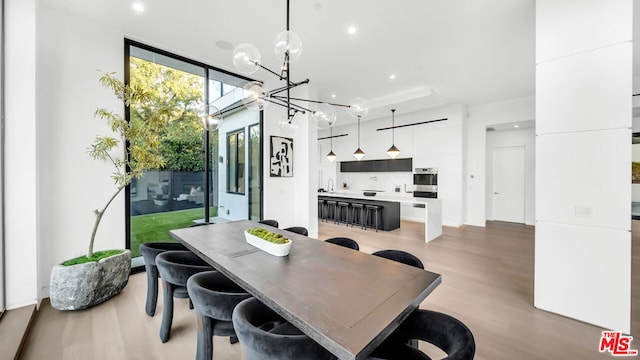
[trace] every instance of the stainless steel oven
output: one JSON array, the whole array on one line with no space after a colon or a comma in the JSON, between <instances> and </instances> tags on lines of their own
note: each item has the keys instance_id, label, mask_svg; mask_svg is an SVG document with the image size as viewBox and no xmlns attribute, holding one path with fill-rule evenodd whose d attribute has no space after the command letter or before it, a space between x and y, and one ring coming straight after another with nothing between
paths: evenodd
<instances>
[{"instance_id":1,"label":"stainless steel oven","mask_svg":"<svg viewBox=\"0 0 640 360\"><path fill-rule=\"evenodd\" d=\"M414 197L433 198L437 198L438 184L437 177L438 179L438 173L437 168L415 168L413 178L414 189L413 193Z\"/></svg>"}]
</instances>

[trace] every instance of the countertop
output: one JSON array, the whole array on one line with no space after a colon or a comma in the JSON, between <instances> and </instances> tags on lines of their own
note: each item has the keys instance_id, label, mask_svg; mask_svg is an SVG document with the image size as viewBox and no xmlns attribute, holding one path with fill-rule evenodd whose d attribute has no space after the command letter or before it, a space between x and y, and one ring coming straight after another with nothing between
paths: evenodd
<instances>
[{"instance_id":1,"label":"countertop","mask_svg":"<svg viewBox=\"0 0 640 360\"><path fill-rule=\"evenodd\" d=\"M405 204L418 204L441 203L440 199L413 197L412 193L381 192L377 192L375 196L367 196L363 195L363 191L358 191L352 190L350 191L320 192L317 194L321 196L338 197L362 199L380 201L399 202Z\"/></svg>"}]
</instances>

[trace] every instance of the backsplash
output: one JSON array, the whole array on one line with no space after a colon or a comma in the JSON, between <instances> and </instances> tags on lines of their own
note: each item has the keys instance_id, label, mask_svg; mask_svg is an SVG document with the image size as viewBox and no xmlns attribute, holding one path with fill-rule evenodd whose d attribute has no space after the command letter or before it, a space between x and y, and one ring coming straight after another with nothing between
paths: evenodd
<instances>
[{"instance_id":1,"label":"backsplash","mask_svg":"<svg viewBox=\"0 0 640 360\"><path fill-rule=\"evenodd\" d=\"M348 190L354 190L358 191L363 190L379 190L393 193L396 185L400 187L400 192L404 192L406 187L406 191L413 191L413 176L411 172L376 172L368 173L352 172L348 173L338 172L335 184L335 190L337 191L343 189L343 184L346 183Z\"/></svg>"}]
</instances>

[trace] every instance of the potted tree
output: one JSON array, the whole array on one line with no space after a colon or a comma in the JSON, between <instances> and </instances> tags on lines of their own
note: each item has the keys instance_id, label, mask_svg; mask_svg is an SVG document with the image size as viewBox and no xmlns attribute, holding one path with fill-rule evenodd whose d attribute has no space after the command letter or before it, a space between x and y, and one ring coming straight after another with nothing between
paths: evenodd
<instances>
[{"instance_id":1,"label":"potted tree","mask_svg":"<svg viewBox=\"0 0 640 360\"><path fill-rule=\"evenodd\" d=\"M97 231L104 214L113 201L132 180L141 177L148 169L160 169L166 164L160 149L160 135L166 125L165 117L161 110L146 112L147 116L143 118L137 117L129 121L122 115L103 108L98 108L95 113L95 117L106 121L114 134L110 136L98 135L87 151L93 159L110 162L115 169L112 175L115 185L115 189L102 208L94 210L95 220L90 238L86 255L65 261L53 267L50 282L50 300L53 307L62 310L80 310L99 304L120 293L127 283L130 270L131 255L129 250L122 249L94 252L94 242ZM132 103L142 107L149 100L149 95L142 87L125 84L111 73L104 73L100 78L100 83L111 91L128 108Z\"/></svg>"}]
</instances>

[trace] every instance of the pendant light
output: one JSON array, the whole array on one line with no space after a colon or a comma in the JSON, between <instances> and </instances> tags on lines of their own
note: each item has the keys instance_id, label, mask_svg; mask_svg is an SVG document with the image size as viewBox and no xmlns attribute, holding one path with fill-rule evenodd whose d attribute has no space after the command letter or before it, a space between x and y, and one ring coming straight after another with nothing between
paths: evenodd
<instances>
[{"instance_id":1,"label":"pendant light","mask_svg":"<svg viewBox=\"0 0 640 360\"><path fill-rule=\"evenodd\" d=\"M357 125L358 131L358 146L357 150L353 153L354 157L358 160L361 160L365 155L365 153L361 150L360 145L360 124L361 116L357 116L357 121L358 127Z\"/></svg>"},{"instance_id":2,"label":"pendant light","mask_svg":"<svg viewBox=\"0 0 640 360\"><path fill-rule=\"evenodd\" d=\"M392 115L392 146L387 150L387 154L393 159L394 159L399 155L400 151L395 145L394 142L394 135L395 125L394 118L395 110L397 109L391 109Z\"/></svg>"},{"instance_id":3,"label":"pendant light","mask_svg":"<svg viewBox=\"0 0 640 360\"><path fill-rule=\"evenodd\" d=\"M300 37L290 30L290 0L286 0L286 28L275 37L274 44L274 51L277 58L283 63L278 72L263 66L260 53L256 47L248 43L240 43L234 48L232 60L233 64L238 71L244 74L250 75L262 69L278 77L280 81L284 81L284 85L272 90L267 89L262 82L250 82L243 87L242 97L243 105L251 110L262 110L270 103L286 108L287 112L285 121L280 121L280 128L289 133L293 133L297 125L293 124L294 116L299 112L303 114L310 113L314 122L324 122L328 121L332 123L335 121L335 110L328 112L320 108L315 111L308 108L304 104L309 102L332 107L348 108L350 113L354 116L358 113L365 117L368 108L362 98L356 98L348 105L309 99L296 98L291 96L291 90L299 86L309 83L309 79L297 82L290 80L290 66L301 57L303 47Z\"/></svg>"},{"instance_id":4,"label":"pendant light","mask_svg":"<svg viewBox=\"0 0 640 360\"><path fill-rule=\"evenodd\" d=\"M336 158L337 157L335 153L332 150L332 137L333 139L332 132L332 126L330 126L330 151L326 156L327 159L331 162L333 162Z\"/></svg>"}]
</instances>

